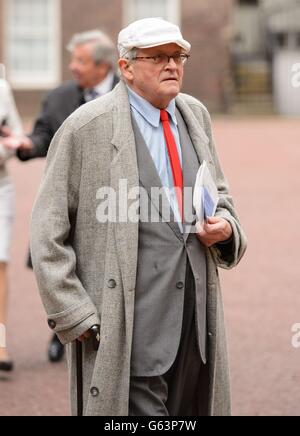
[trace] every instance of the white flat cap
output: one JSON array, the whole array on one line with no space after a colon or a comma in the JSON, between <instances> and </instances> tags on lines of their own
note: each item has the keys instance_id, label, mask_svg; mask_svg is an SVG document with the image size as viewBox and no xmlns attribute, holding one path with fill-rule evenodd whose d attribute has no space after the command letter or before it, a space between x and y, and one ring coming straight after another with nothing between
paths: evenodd
<instances>
[{"instance_id":1,"label":"white flat cap","mask_svg":"<svg viewBox=\"0 0 300 436\"><path fill-rule=\"evenodd\" d=\"M161 18L146 18L134 22L120 32L118 39L118 48L120 57L124 57L132 48L149 48L171 43L175 43L187 52L191 50L191 45L188 41L184 40L180 30L178 26L169 22L168 22Z\"/></svg>"}]
</instances>

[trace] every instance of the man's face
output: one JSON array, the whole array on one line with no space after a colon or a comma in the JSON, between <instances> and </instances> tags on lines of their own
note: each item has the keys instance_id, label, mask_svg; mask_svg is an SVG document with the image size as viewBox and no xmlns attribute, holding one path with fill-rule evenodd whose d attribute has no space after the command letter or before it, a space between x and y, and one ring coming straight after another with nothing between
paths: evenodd
<instances>
[{"instance_id":1,"label":"man's face","mask_svg":"<svg viewBox=\"0 0 300 436\"><path fill-rule=\"evenodd\" d=\"M110 68L108 64L102 63L96 65L93 59L93 55L94 43L87 43L85 44L79 45L73 49L69 68L73 75L74 79L78 84L82 88L92 88L101 83L107 75Z\"/></svg>"},{"instance_id":2,"label":"man's face","mask_svg":"<svg viewBox=\"0 0 300 436\"><path fill-rule=\"evenodd\" d=\"M181 90L183 78L183 66L180 62L176 62L171 58L169 63L157 64L150 59L138 59L126 65L120 61L120 67L128 83L135 92L144 98L157 108L163 108L167 107L171 100L177 96ZM149 57L164 54L170 56L182 53L182 49L176 44L173 43L151 48L138 50L137 57Z\"/></svg>"}]
</instances>

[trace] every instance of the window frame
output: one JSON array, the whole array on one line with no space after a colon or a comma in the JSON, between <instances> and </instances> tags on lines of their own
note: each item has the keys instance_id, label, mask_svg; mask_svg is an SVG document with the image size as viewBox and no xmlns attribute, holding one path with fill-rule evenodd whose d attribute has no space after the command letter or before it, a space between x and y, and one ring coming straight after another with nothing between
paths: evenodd
<instances>
[{"instance_id":1,"label":"window frame","mask_svg":"<svg viewBox=\"0 0 300 436\"><path fill-rule=\"evenodd\" d=\"M38 90L51 89L59 84L61 80L61 70L62 66L61 51L61 39L62 35L61 22L61 0L52 0L50 4L53 9L53 22L51 26L52 57L53 61L51 70L44 74L32 71L29 75L26 71L14 72L10 63L11 22L10 17L14 7L13 0L4 0L3 8L4 24L4 42L4 61L6 68L7 77L14 89L19 90Z\"/></svg>"},{"instance_id":2,"label":"window frame","mask_svg":"<svg viewBox=\"0 0 300 436\"><path fill-rule=\"evenodd\" d=\"M181 0L165 0L167 3L167 17L162 17L167 20L181 27ZM134 0L123 0L123 26L126 26L135 20L134 7Z\"/></svg>"}]
</instances>

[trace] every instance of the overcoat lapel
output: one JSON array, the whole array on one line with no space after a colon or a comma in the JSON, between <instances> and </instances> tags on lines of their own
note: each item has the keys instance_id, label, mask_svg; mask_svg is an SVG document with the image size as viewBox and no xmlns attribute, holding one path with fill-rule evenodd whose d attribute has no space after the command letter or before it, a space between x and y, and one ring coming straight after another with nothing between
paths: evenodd
<instances>
[{"instance_id":1,"label":"overcoat lapel","mask_svg":"<svg viewBox=\"0 0 300 436\"><path fill-rule=\"evenodd\" d=\"M211 168L213 167L212 156L209 147L209 139L201 125L201 122L195 116L195 115L188 105L184 102L183 98L179 95L176 99L176 104L181 115L187 127L189 135L191 139L198 157L200 165L205 159Z\"/></svg>"},{"instance_id":2,"label":"overcoat lapel","mask_svg":"<svg viewBox=\"0 0 300 436\"><path fill-rule=\"evenodd\" d=\"M190 149L193 148L193 144L188 133L184 120L180 112L177 107L176 112L176 116L178 125L178 129L180 140L181 147L182 151L183 165L183 184L185 189L184 192L184 238L187 239L189 235L192 225L195 224L193 217L193 195L194 187L199 166L199 159L195 151Z\"/></svg>"}]
</instances>

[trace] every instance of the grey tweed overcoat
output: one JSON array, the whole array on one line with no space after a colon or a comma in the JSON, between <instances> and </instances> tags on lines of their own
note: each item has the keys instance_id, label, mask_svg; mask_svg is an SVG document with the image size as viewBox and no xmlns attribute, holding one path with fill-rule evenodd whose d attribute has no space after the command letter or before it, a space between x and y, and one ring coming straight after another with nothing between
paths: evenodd
<instances>
[{"instance_id":1,"label":"grey tweed overcoat","mask_svg":"<svg viewBox=\"0 0 300 436\"><path fill-rule=\"evenodd\" d=\"M118 192L120 179L128 180L128 189L139 186L139 178L134 137L126 86L121 82L111 93L83 106L68 118L56 135L49 150L46 169L33 210L31 228L31 246L34 269L41 295L51 326L64 344L69 344L69 357L72 412L76 414L75 353L73 340L94 324L99 323L101 327L101 343L98 353L94 352L89 341L84 347L84 415L128 415L130 368L138 245L138 222L120 222L100 223L97 217L100 188L109 187ZM206 250L207 262L207 312L209 339L209 414L214 415L230 415L230 396L229 375L222 299L218 275L218 267L229 269L235 266L243 256L246 246L246 240L238 220L217 156L212 136L210 118L206 109L197 99L180 93L175 102L186 123L200 161L206 160L217 185L220 198L216 214L230 221L233 229L233 247L230 253L222 253L216 246Z\"/></svg>"}]
</instances>

